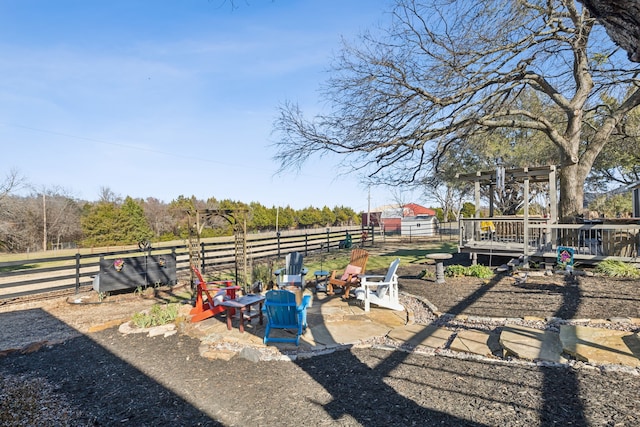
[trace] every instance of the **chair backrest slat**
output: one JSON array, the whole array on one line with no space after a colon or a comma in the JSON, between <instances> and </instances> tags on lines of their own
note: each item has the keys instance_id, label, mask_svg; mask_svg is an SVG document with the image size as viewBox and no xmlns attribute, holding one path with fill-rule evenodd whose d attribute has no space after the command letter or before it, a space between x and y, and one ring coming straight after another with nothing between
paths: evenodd
<instances>
[{"instance_id":1,"label":"chair backrest slat","mask_svg":"<svg viewBox=\"0 0 640 427\"><path fill-rule=\"evenodd\" d=\"M384 282L388 283L392 280L394 275L395 275L400 262L400 258L398 258L392 262L389 268L385 277Z\"/></svg>"},{"instance_id":2,"label":"chair backrest slat","mask_svg":"<svg viewBox=\"0 0 640 427\"><path fill-rule=\"evenodd\" d=\"M295 293L285 290L271 290L266 293L265 306L269 320L275 325L289 325L297 323L297 307Z\"/></svg>"},{"instance_id":3,"label":"chair backrest slat","mask_svg":"<svg viewBox=\"0 0 640 427\"><path fill-rule=\"evenodd\" d=\"M354 249L351 253L351 258L349 264L356 266L361 267L361 273L365 272L366 265L368 260L369 254L366 250L362 249Z\"/></svg>"},{"instance_id":4,"label":"chair backrest slat","mask_svg":"<svg viewBox=\"0 0 640 427\"><path fill-rule=\"evenodd\" d=\"M301 253L297 252L292 252L286 255L286 270L287 274L292 275L297 275L301 274L302 269L303 265L303 257Z\"/></svg>"}]
</instances>

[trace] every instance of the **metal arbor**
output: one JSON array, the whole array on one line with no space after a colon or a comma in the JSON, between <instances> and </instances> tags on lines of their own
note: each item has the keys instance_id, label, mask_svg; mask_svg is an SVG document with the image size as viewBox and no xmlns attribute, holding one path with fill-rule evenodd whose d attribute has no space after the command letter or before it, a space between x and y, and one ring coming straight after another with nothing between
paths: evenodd
<instances>
[{"instance_id":1,"label":"metal arbor","mask_svg":"<svg viewBox=\"0 0 640 427\"><path fill-rule=\"evenodd\" d=\"M235 254L235 276L236 284L243 287L246 292L249 282L248 277L247 242L246 238L247 232L247 226L246 217L248 209L207 209L197 210L187 210L189 217L189 259L190 265L201 269L201 250L200 237L202 229L206 226L211 226L215 217L222 218L232 225L234 230ZM194 279L193 269L191 269L191 282L193 287Z\"/></svg>"}]
</instances>

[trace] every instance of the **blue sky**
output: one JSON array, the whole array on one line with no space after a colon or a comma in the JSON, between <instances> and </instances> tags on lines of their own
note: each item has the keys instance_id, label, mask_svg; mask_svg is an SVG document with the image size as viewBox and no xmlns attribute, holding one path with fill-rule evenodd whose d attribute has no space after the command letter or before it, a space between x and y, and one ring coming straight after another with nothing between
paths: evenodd
<instances>
[{"instance_id":1,"label":"blue sky","mask_svg":"<svg viewBox=\"0 0 640 427\"><path fill-rule=\"evenodd\" d=\"M353 40L359 32L388 19L389 0L237 0L236 10L222 0L166 0L162 1L98 0L1 0L0 7L0 139L3 153L0 159L1 176L15 168L38 188L60 186L79 199L98 200L101 187L108 187L119 196L154 197L168 202L180 195L233 200L294 207L347 205L359 211L367 211L369 193L356 176L338 176L331 158L316 158L305 164L302 170L276 175L273 126L278 106L287 100L298 102L309 117L323 108L317 91L326 78L332 55L339 50L341 37ZM371 207L393 202L394 196L385 189L371 188Z\"/></svg>"}]
</instances>

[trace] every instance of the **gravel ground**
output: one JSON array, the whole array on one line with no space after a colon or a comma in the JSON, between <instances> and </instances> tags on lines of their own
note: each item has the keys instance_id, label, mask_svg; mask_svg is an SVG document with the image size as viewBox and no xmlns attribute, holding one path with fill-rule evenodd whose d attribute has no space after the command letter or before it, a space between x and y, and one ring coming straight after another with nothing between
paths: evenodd
<instances>
[{"instance_id":1,"label":"gravel ground","mask_svg":"<svg viewBox=\"0 0 640 427\"><path fill-rule=\"evenodd\" d=\"M65 324L52 317L50 322L56 325L58 344L44 343L0 356L0 425L69 425L74 426L151 425L291 425L305 422L317 425L370 425L525 426L571 425L584 426L640 426L639 371L577 363L564 365L494 360L439 351L408 351L382 346L352 349L290 362L251 362L238 356L229 361L205 359L199 356L200 341L182 334L151 338L142 334L121 335L116 328L82 334L68 326L68 338L63 340ZM620 327L619 323L605 321L613 317L640 317L638 282L590 277L566 278L562 276L528 278L525 283L516 283L512 277L502 276L493 281L448 279L446 285L436 285L431 279L417 279L420 271L433 266L416 265L400 268L400 290L426 299L444 313L499 317L523 316L603 319L603 323ZM452 321L446 317L438 319L424 309L422 323ZM1 324L6 335L7 322Z\"/></svg>"}]
</instances>

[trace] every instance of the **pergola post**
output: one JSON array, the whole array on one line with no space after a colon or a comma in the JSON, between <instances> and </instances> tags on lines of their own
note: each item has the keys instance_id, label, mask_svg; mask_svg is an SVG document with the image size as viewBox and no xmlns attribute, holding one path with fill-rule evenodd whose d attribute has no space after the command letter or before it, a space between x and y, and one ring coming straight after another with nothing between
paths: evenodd
<instances>
[{"instance_id":1,"label":"pergola post","mask_svg":"<svg viewBox=\"0 0 640 427\"><path fill-rule=\"evenodd\" d=\"M479 170L476 174L476 178L474 183L475 209L474 218L480 218L481 186L480 180L482 175ZM471 256L472 261L472 265L477 265L477 253L472 253ZM479 227L479 223L475 221L474 226L474 235L476 235L476 227Z\"/></svg>"},{"instance_id":2,"label":"pergola post","mask_svg":"<svg viewBox=\"0 0 640 427\"><path fill-rule=\"evenodd\" d=\"M528 168L524 167L524 175L524 215L523 238L524 242L523 251L523 263L524 267L528 267L529 261L529 189L530 191L529 184Z\"/></svg>"},{"instance_id":3,"label":"pergola post","mask_svg":"<svg viewBox=\"0 0 640 427\"><path fill-rule=\"evenodd\" d=\"M551 228L551 224L556 224L558 220L557 198L557 186L556 169L554 165L550 168L548 181L549 185L549 198L550 202L548 223L549 227L547 231L547 240L546 244L557 241L557 230Z\"/></svg>"}]
</instances>

